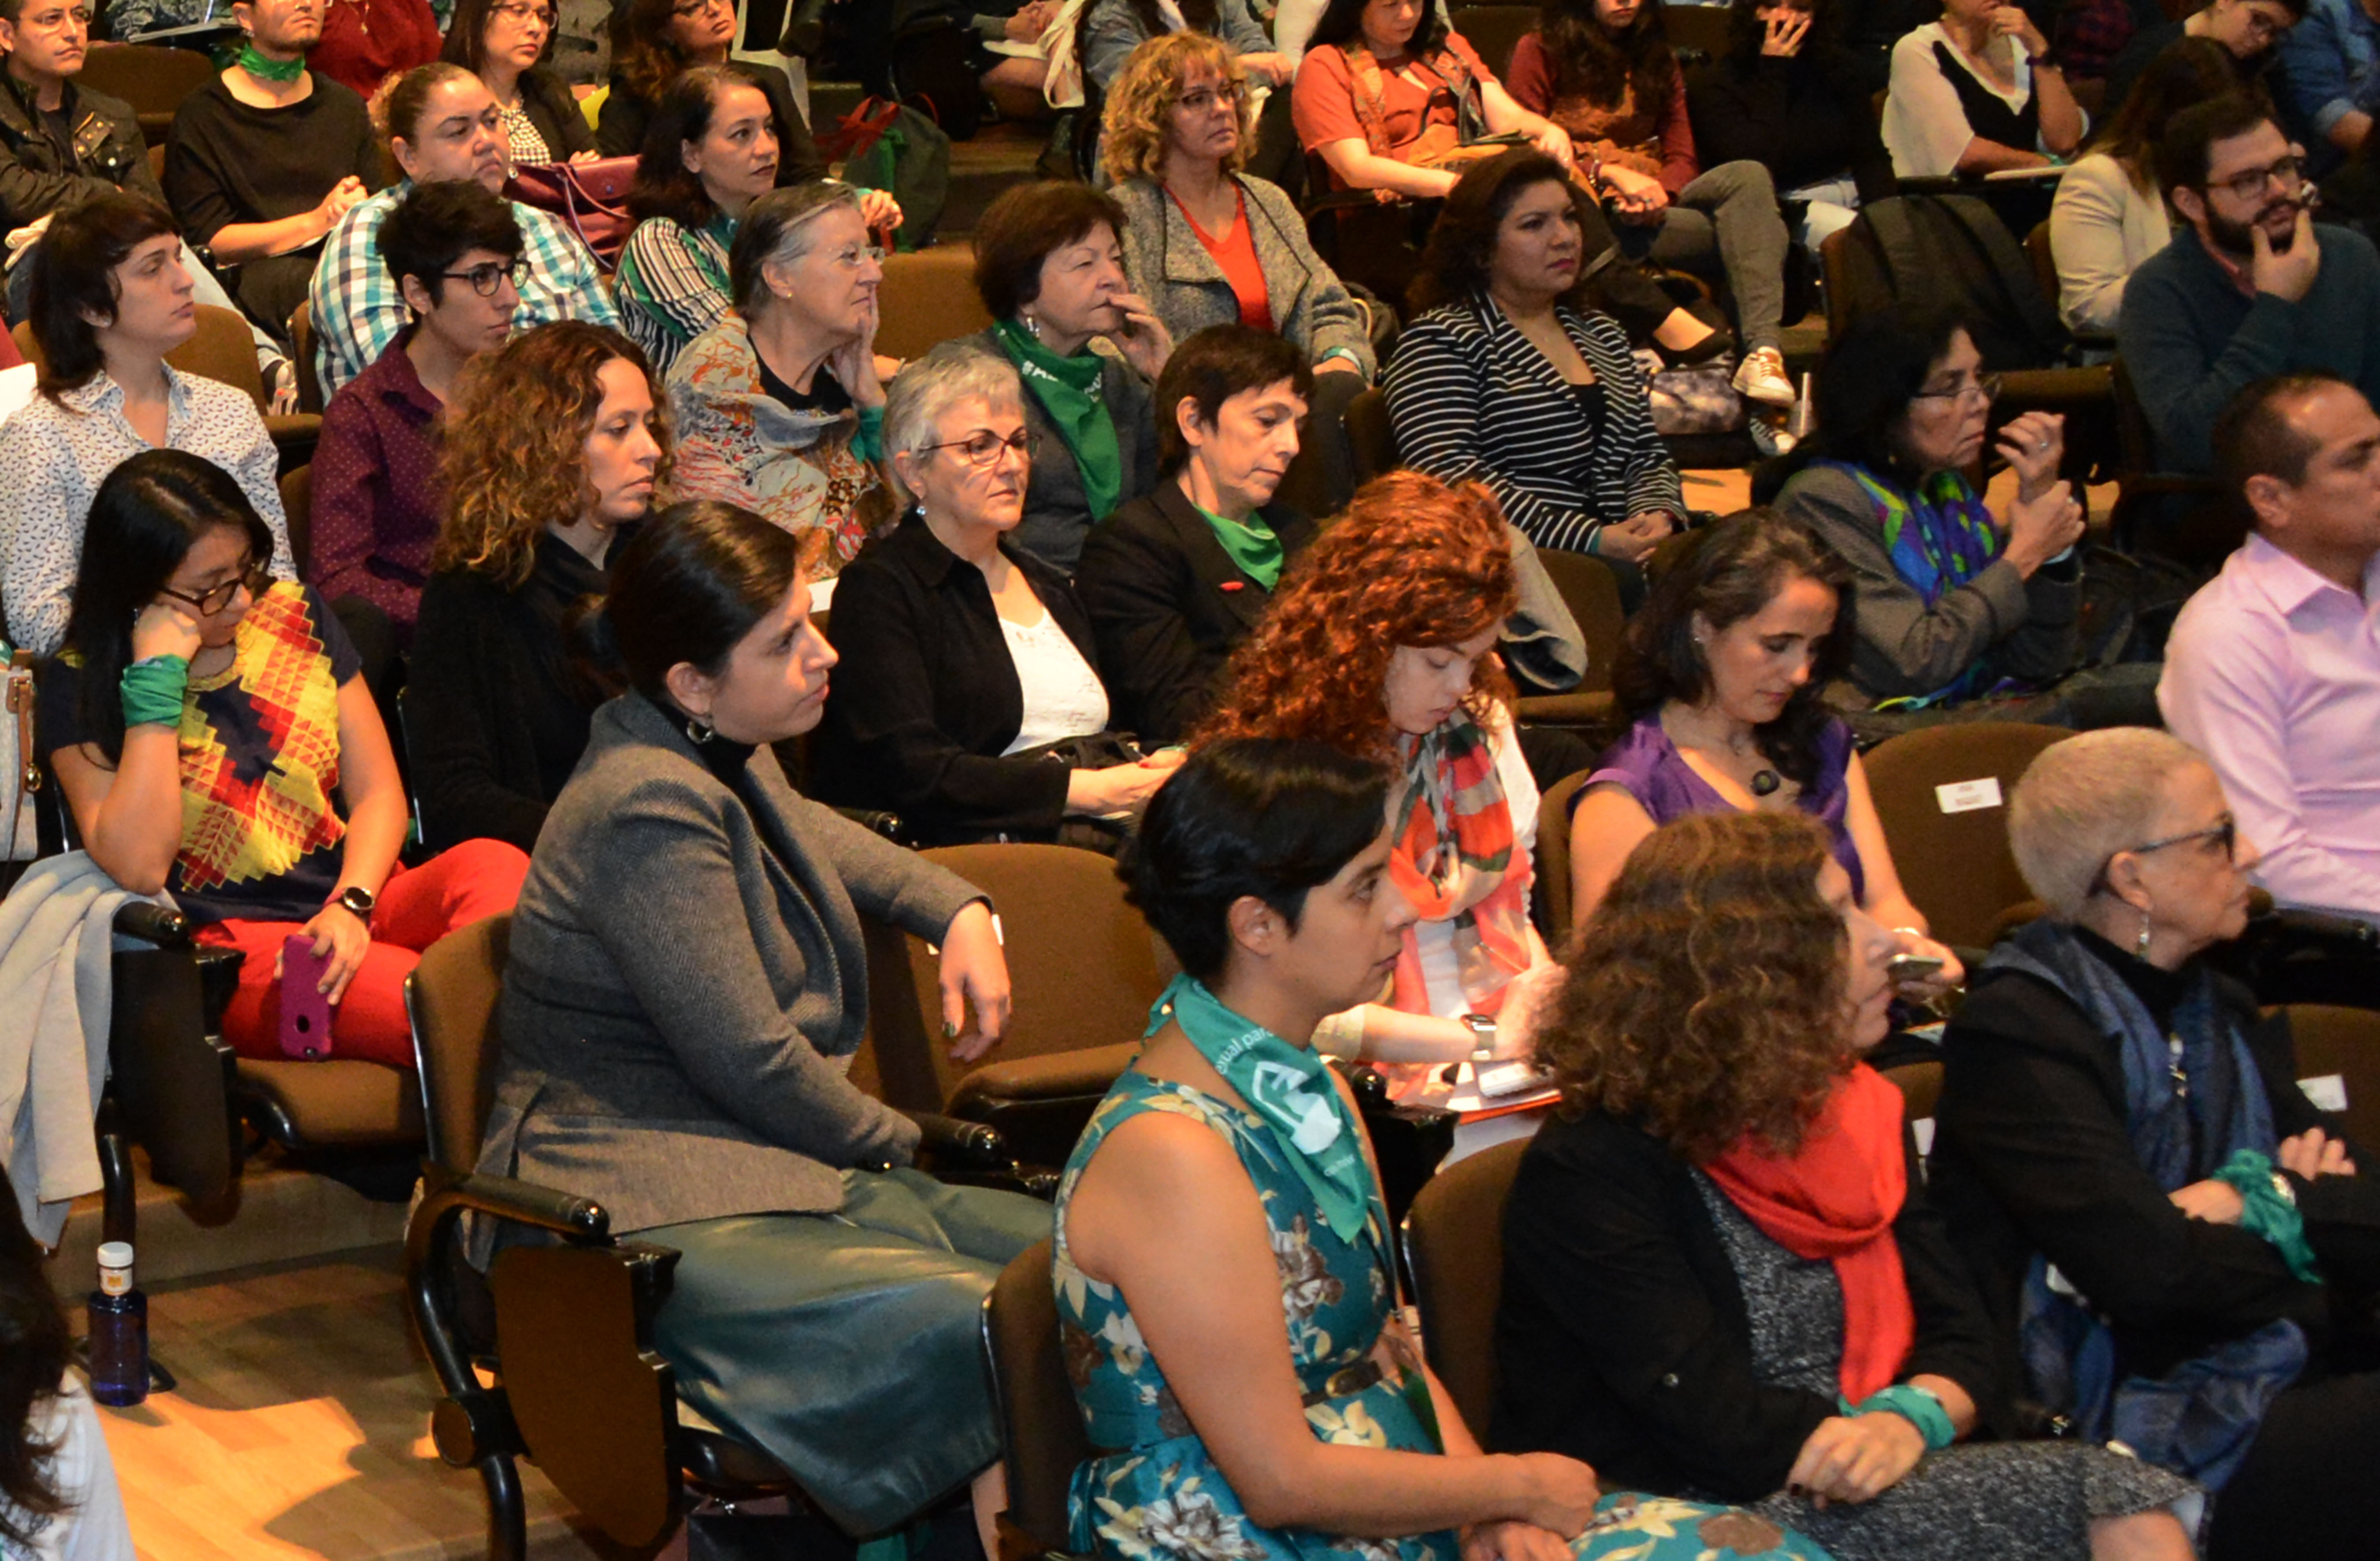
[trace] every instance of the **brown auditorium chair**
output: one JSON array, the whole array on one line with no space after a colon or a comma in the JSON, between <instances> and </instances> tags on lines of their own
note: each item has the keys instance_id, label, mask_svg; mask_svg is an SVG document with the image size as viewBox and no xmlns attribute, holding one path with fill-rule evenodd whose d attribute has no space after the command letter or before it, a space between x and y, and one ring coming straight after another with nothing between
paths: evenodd
<instances>
[{"instance_id":1,"label":"brown auditorium chair","mask_svg":"<svg viewBox=\"0 0 2380 1561\"><path fill-rule=\"evenodd\" d=\"M1488 69L1500 79L1507 73L1514 48L1521 38L1537 28L1540 9L1535 5L1503 4L1471 4L1456 6L1451 17L1452 29L1471 43Z\"/></svg>"},{"instance_id":2,"label":"brown auditorium chair","mask_svg":"<svg viewBox=\"0 0 2380 1561\"><path fill-rule=\"evenodd\" d=\"M1731 51L1733 6L1712 5L1676 5L1663 7L1663 20L1672 51L1682 56L1699 56L1702 60L1714 62L1727 57Z\"/></svg>"},{"instance_id":3,"label":"brown auditorium chair","mask_svg":"<svg viewBox=\"0 0 2380 1561\"><path fill-rule=\"evenodd\" d=\"M875 345L878 353L904 359L917 357L940 342L978 333L994 323L974 286L972 245L958 243L886 256L878 296L880 325Z\"/></svg>"},{"instance_id":4,"label":"brown auditorium chair","mask_svg":"<svg viewBox=\"0 0 2380 1561\"><path fill-rule=\"evenodd\" d=\"M1582 770L1560 780L1542 793L1536 829L1532 914L1548 946L1560 953L1572 931L1574 913L1572 889L1569 832L1571 805L1590 772Z\"/></svg>"},{"instance_id":5,"label":"brown auditorium chair","mask_svg":"<svg viewBox=\"0 0 2380 1561\"><path fill-rule=\"evenodd\" d=\"M999 1520L1001 1561L1035 1561L1067 1555L1071 1539L1069 1495L1074 1471L1092 1455L1062 1354L1059 1319L1051 1279L1051 1242L1046 1239L1014 1258L984 1301L982 1331L1002 1433L1009 1506Z\"/></svg>"},{"instance_id":6,"label":"brown auditorium chair","mask_svg":"<svg viewBox=\"0 0 2380 1561\"><path fill-rule=\"evenodd\" d=\"M2324 1004L2292 1004L2286 1006L2293 1038L2298 1076L2306 1081L2336 1079L2346 1098L2341 1115L2351 1136L2365 1152L2380 1152L2380 1011Z\"/></svg>"},{"instance_id":7,"label":"brown auditorium chair","mask_svg":"<svg viewBox=\"0 0 2380 1561\"><path fill-rule=\"evenodd\" d=\"M1616 578L1606 565L1587 555L1541 548L1536 554L1578 625L1586 649L1587 664L1578 685L1560 694L1524 696L1520 701L1519 719L1533 725L1556 726L1576 730L1597 749L1619 736L1618 712L1609 691L1624 621Z\"/></svg>"},{"instance_id":8,"label":"brown auditorium chair","mask_svg":"<svg viewBox=\"0 0 2380 1561\"><path fill-rule=\"evenodd\" d=\"M1354 459L1354 476L1359 485L1402 466L1385 392L1376 387L1361 393L1349 404L1345 416L1346 430Z\"/></svg>"},{"instance_id":9,"label":"brown auditorium chair","mask_svg":"<svg viewBox=\"0 0 2380 1561\"><path fill-rule=\"evenodd\" d=\"M301 579L308 575L310 557L310 505L312 479L310 463L282 474L278 486L286 520L293 556Z\"/></svg>"},{"instance_id":10,"label":"brown auditorium chair","mask_svg":"<svg viewBox=\"0 0 2380 1561\"><path fill-rule=\"evenodd\" d=\"M939 1112L999 1127L1022 1162L1038 1167L1062 1166L1090 1113L1137 1051L1149 1009L1166 984L1152 935L1139 913L1127 903L1110 858L1074 847L1035 842L997 842L937 848L924 854L988 893L999 914L1014 998L1010 1033L989 1057L974 1065L954 1061L941 1035L938 959L924 941L863 917L868 931L871 1047L885 1100L904 1109Z\"/></svg>"},{"instance_id":11,"label":"brown auditorium chair","mask_svg":"<svg viewBox=\"0 0 2380 1561\"><path fill-rule=\"evenodd\" d=\"M1501 1295L1503 1212L1528 1141L1502 1144L1440 1169L1417 1195L1403 1224L1403 1242L1427 1359L1469 1428L1483 1435L1490 1425L1498 1382L1493 1327Z\"/></svg>"},{"instance_id":12,"label":"brown auditorium chair","mask_svg":"<svg viewBox=\"0 0 2380 1561\"><path fill-rule=\"evenodd\" d=\"M408 1225L406 1258L408 1294L418 1335L443 1389L431 1421L434 1445L450 1466L478 1469L487 1494L489 1561L525 1561L528 1547L517 1461L527 1456L596 1529L631 1551L658 1544L683 1514L686 1486L728 1503L798 1494L791 1475L764 1453L682 1414L670 1365L650 1349L652 1318L667 1295L675 1250L611 1234L605 1209L570 1192L475 1171L501 1054L498 1017L512 917L504 915L463 927L426 950L405 987L429 1130L422 1197ZM522 1224L561 1241L504 1249L484 1279L462 1261L459 1219L467 1212ZM1001 1154L996 1134L979 1126L926 1119L926 1156L946 1151L959 1161L983 1166Z\"/></svg>"},{"instance_id":13,"label":"brown auditorium chair","mask_svg":"<svg viewBox=\"0 0 2380 1561\"><path fill-rule=\"evenodd\" d=\"M2049 224L2046 221L2034 227L2024 238L2024 248L2031 263L2035 283L2042 294L2055 304L2060 297L2062 290L2053 252Z\"/></svg>"},{"instance_id":14,"label":"brown auditorium chair","mask_svg":"<svg viewBox=\"0 0 2380 1561\"><path fill-rule=\"evenodd\" d=\"M2249 526L2212 477L2166 471L2158 468L2153 430L2126 365L2119 356L2110 367L2119 453L2117 477L2119 494L2109 521L2117 546L2155 552L2212 570L2245 541Z\"/></svg>"},{"instance_id":15,"label":"brown auditorium chair","mask_svg":"<svg viewBox=\"0 0 2380 1561\"><path fill-rule=\"evenodd\" d=\"M137 43L96 44L90 49L79 79L84 88L126 101L136 111L144 138L153 149L162 147L175 113L184 99L208 82L216 72L209 55L191 50Z\"/></svg>"},{"instance_id":16,"label":"brown auditorium chair","mask_svg":"<svg viewBox=\"0 0 2380 1561\"><path fill-rule=\"evenodd\" d=\"M166 361L179 371L225 383L247 393L256 405L279 451L284 472L309 461L320 434L321 417L312 414L274 415L269 412L269 399L257 361L254 335L245 317L236 311L200 303L196 307L197 328L190 339L167 355ZM43 361L29 321L15 325L11 336L26 362L41 365Z\"/></svg>"},{"instance_id":17,"label":"brown auditorium chair","mask_svg":"<svg viewBox=\"0 0 2380 1561\"><path fill-rule=\"evenodd\" d=\"M1944 1066L1939 1060L1919 1059L1884 1068L1878 1071L1902 1094L1905 1119L1912 1123L1932 1119L1935 1114L1943 1082Z\"/></svg>"},{"instance_id":18,"label":"brown auditorium chair","mask_svg":"<svg viewBox=\"0 0 2380 1561\"><path fill-rule=\"evenodd\" d=\"M290 321L293 357L292 360L297 377L298 410L320 415L325 409L325 399L318 374L315 356L318 345L312 324L310 300L300 303Z\"/></svg>"},{"instance_id":19,"label":"brown auditorium chair","mask_svg":"<svg viewBox=\"0 0 2380 1561\"><path fill-rule=\"evenodd\" d=\"M1891 856L1908 897L1926 918L1935 939L1970 950L1987 947L2001 914L2032 897L2009 852L2006 797L2032 760L2048 746L2072 734L2064 729L2030 723L1976 721L1931 727L1893 737L1864 756L1864 766ZM1951 790L1979 781L1973 792Z\"/></svg>"}]
</instances>

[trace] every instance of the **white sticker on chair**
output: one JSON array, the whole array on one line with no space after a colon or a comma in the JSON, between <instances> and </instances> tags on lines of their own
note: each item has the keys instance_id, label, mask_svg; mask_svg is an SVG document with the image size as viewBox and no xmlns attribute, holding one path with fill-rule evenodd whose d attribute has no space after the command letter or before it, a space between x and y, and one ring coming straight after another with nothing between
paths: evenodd
<instances>
[{"instance_id":1,"label":"white sticker on chair","mask_svg":"<svg viewBox=\"0 0 2380 1561\"><path fill-rule=\"evenodd\" d=\"M1997 777L1988 777L1941 785L1935 789L1940 811L1946 815L1999 807L2003 801L2000 786Z\"/></svg>"},{"instance_id":2,"label":"white sticker on chair","mask_svg":"<svg viewBox=\"0 0 2380 1561\"><path fill-rule=\"evenodd\" d=\"M2332 1074L2300 1080L2299 1088L2317 1109L2332 1112L2345 1112L2349 1107L2349 1097L2343 1074Z\"/></svg>"}]
</instances>

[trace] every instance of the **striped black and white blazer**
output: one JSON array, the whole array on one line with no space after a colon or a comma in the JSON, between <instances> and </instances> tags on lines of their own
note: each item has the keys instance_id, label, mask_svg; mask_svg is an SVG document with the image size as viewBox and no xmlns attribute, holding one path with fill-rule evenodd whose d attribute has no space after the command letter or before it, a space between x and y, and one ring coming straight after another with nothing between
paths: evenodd
<instances>
[{"instance_id":1,"label":"striped black and white blazer","mask_svg":"<svg viewBox=\"0 0 2380 1561\"><path fill-rule=\"evenodd\" d=\"M1604 417L1597 428L1555 367L1484 293L1430 310L1404 329L1384 382L1400 454L1405 465L1448 482L1475 478L1495 492L1509 520L1539 547L1585 551L1602 526L1654 509L1686 515L1680 477L1654 427L1646 388L1621 327L1603 314L1560 308L1560 323L1606 388Z\"/></svg>"}]
</instances>

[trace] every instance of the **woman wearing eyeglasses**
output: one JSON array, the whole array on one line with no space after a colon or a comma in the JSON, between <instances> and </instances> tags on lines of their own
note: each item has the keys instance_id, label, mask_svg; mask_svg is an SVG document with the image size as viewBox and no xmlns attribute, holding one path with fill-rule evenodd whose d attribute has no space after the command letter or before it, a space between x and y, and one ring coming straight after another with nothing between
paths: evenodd
<instances>
[{"instance_id":1,"label":"woman wearing eyeglasses","mask_svg":"<svg viewBox=\"0 0 2380 1561\"><path fill-rule=\"evenodd\" d=\"M879 469L885 404L883 379L892 366L873 356L883 251L870 241L857 190L836 181L820 180L763 195L747 209L728 256L732 309L678 355L666 378L680 442L670 501L714 500L753 511L790 531L823 530L828 543L815 561L813 579L832 578L895 513Z\"/></svg>"},{"instance_id":2,"label":"woman wearing eyeglasses","mask_svg":"<svg viewBox=\"0 0 2380 1561\"><path fill-rule=\"evenodd\" d=\"M488 89L501 112L510 161L516 166L589 159L597 156L595 138L568 85L550 67L556 21L554 0L457 0L440 57L472 71Z\"/></svg>"},{"instance_id":3,"label":"woman wearing eyeglasses","mask_svg":"<svg viewBox=\"0 0 2380 1561\"><path fill-rule=\"evenodd\" d=\"M434 849L482 836L532 850L548 812L589 742L590 713L608 691L586 674L573 650L572 624L583 603L609 593L612 558L651 505L656 481L666 477L671 446L660 386L639 352L617 332L570 321L535 329L473 365L455 388L442 490L454 495L436 539L407 692L407 740L424 839Z\"/></svg>"},{"instance_id":4,"label":"woman wearing eyeglasses","mask_svg":"<svg viewBox=\"0 0 2380 1561\"><path fill-rule=\"evenodd\" d=\"M1070 765L1069 741L1104 733L1110 714L1088 620L1065 575L1013 547L1035 455L1015 368L974 342L944 342L905 369L894 384L884 424L889 466L912 514L855 560L839 579L828 634L839 656L836 688L812 747L812 790L829 803L892 810L929 844L1001 838L1107 845L1179 763L1177 754L1097 768Z\"/></svg>"},{"instance_id":5,"label":"woman wearing eyeglasses","mask_svg":"<svg viewBox=\"0 0 2380 1561\"><path fill-rule=\"evenodd\" d=\"M2380 1456L2380 1376L2369 1369L2367 1322L2380 1280L2380 1178L2299 1084L2287 1009L2267 1015L2209 957L2243 929L2257 844L2240 836L2216 775L2195 750L2168 733L2126 727L2076 736L2042 753L2010 793L2007 826L2019 869L2050 913L1997 948L1948 1031L1929 1189L1978 1278L2010 1361L2003 1379L2074 1423L2083 1441L2120 1440L2142 1458L2192 1477L2213 1492L2211 1525L2199 1537L2215 1561L2358 1554L2380 1522L2380 1488L2363 1475Z\"/></svg>"},{"instance_id":6,"label":"woman wearing eyeglasses","mask_svg":"<svg viewBox=\"0 0 2380 1561\"><path fill-rule=\"evenodd\" d=\"M1860 317L1830 345L1817 378L1818 434L1781 464L1792 475L1778 489L1775 467L1760 475L1754 496L1815 529L1852 566L1856 634L1848 677L1860 705L1928 708L2051 683L2067 672L2077 651L2080 573L2074 551L2085 529L2083 507L2058 471L2063 456L2061 417L2034 411L2000 427L1996 446L2019 477L2017 495L1997 516L1963 474L1982 454L1998 376L1982 373L1975 345L1952 316L1897 307Z\"/></svg>"},{"instance_id":7,"label":"woman wearing eyeglasses","mask_svg":"<svg viewBox=\"0 0 2380 1561\"><path fill-rule=\"evenodd\" d=\"M264 574L274 538L237 481L211 461L178 450L149 450L120 464L101 485L91 507L65 647L42 680L39 732L85 850L120 885L140 894L169 893L205 943L245 954L222 1033L242 1056L281 1057L284 948L298 938L322 964L315 988L332 1004L331 1054L408 1069L414 1055L401 989L421 950L462 925L512 909L528 864L523 852L497 841L475 841L409 871L397 865L408 812L388 739L347 636L315 590Z\"/></svg>"}]
</instances>

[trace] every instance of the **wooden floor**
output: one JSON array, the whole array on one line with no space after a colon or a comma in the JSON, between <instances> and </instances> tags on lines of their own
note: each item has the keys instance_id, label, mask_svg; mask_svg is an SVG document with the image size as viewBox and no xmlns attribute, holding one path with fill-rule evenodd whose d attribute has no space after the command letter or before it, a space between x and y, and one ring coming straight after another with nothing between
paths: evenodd
<instances>
[{"instance_id":1,"label":"wooden floor","mask_svg":"<svg viewBox=\"0 0 2380 1561\"><path fill-rule=\"evenodd\" d=\"M484 1509L476 1474L445 1467L426 1437L434 1382L410 1336L402 1298L399 1249L389 1247L225 1276L152 1295L152 1349L179 1377L179 1389L131 1409L101 1410L142 1561L261 1561L264 1558L320 1558L323 1561L455 1561L484 1555ZM565 1506L534 1470L525 1470L536 1561L624 1561L619 1550L572 1531Z\"/></svg>"}]
</instances>

